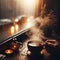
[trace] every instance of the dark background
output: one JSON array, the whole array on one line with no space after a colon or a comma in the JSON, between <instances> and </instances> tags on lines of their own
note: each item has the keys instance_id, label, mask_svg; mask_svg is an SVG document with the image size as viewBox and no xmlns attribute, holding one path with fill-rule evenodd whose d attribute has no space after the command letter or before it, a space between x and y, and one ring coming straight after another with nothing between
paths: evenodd
<instances>
[{"instance_id":1,"label":"dark background","mask_svg":"<svg viewBox=\"0 0 60 60\"><path fill-rule=\"evenodd\" d=\"M60 9L59 3L60 5L60 1L58 0L47 0L46 2L47 6L47 10L53 9L51 10L53 10L55 15L56 15L57 19L57 23L56 32L59 36L60 34L60 11L59 7Z\"/></svg>"}]
</instances>

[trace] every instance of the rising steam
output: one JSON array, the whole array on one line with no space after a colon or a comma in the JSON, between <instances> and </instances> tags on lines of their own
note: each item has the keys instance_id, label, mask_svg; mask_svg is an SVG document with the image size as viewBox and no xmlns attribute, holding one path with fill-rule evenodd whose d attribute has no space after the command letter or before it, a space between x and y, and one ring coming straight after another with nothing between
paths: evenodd
<instances>
[{"instance_id":1,"label":"rising steam","mask_svg":"<svg viewBox=\"0 0 60 60\"><path fill-rule=\"evenodd\" d=\"M51 37L53 34L53 32L55 28L57 21L56 16L55 16L53 11L51 9L48 14L47 12L46 14L46 4L45 4L43 5L42 5L41 9L40 16L36 17L35 20L36 23L35 26L30 29L27 33L28 37L29 35L30 40L31 40L44 41L42 40L46 39L46 37Z\"/></svg>"}]
</instances>

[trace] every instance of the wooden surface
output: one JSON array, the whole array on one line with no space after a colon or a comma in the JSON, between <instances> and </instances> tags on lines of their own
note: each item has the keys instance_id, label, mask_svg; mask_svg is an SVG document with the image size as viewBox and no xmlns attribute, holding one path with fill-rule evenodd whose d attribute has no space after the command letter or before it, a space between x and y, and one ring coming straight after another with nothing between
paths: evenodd
<instances>
[{"instance_id":1,"label":"wooden surface","mask_svg":"<svg viewBox=\"0 0 60 60\"><path fill-rule=\"evenodd\" d=\"M28 48L27 47L27 41L23 42L23 47L18 50L20 51L13 53L15 54L10 55L8 56L10 57L6 56L5 60L60 60L60 55L53 55L49 53L48 53L46 49L42 49L42 51L43 55L35 55L37 56L29 55L27 52Z\"/></svg>"}]
</instances>

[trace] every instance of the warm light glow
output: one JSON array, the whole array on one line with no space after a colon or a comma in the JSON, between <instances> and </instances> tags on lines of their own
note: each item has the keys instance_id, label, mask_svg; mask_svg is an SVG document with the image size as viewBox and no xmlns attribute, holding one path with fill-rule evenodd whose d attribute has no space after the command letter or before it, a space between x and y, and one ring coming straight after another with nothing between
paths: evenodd
<instances>
[{"instance_id":1,"label":"warm light glow","mask_svg":"<svg viewBox=\"0 0 60 60\"><path fill-rule=\"evenodd\" d=\"M34 19L34 16L31 16L31 19Z\"/></svg>"},{"instance_id":2,"label":"warm light glow","mask_svg":"<svg viewBox=\"0 0 60 60\"><path fill-rule=\"evenodd\" d=\"M15 18L15 22L18 22L20 20L16 19Z\"/></svg>"},{"instance_id":3,"label":"warm light glow","mask_svg":"<svg viewBox=\"0 0 60 60\"><path fill-rule=\"evenodd\" d=\"M16 0L17 6L16 5L17 9L17 10L15 11L20 12L16 14L19 14L21 12L21 14L26 14L24 15L31 16L31 15L35 16L35 13L36 9L35 11L36 5L37 4L36 1L38 0Z\"/></svg>"},{"instance_id":4,"label":"warm light glow","mask_svg":"<svg viewBox=\"0 0 60 60\"><path fill-rule=\"evenodd\" d=\"M14 45L14 48L16 48L16 45Z\"/></svg>"},{"instance_id":5,"label":"warm light glow","mask_svg":"<svg viewBox=\"0 0 60 60\"><path fill-rule=\"evenodd\" d=\"M25 26L30 27L31 25L31 23L29 17L27 20L27 25Z\"/></svg>"},{"instance_id":6,"label":"warm light glow","mask_svg":"<svg viewBox=\"0 0 60 60\"><path fill-rule=\"evenodd\" d=\"M18 47L15 45L13 45L12 49L16 49Z\"/></svg>"},{"instance_id":7,"label":"warm light glow","mask_svg":"<svg viewBox=\"0 0 60 60\"><path fill-rule=\"evenodd\" d=\"M36 0L24 0L24 3L29 6L32 6L35 2L36 4Z\"/></svg>"},{"instance_id":8,"label":"warm light glow","mask_svg":"<svg viewBox=\"0 0 60 60\"><path fill-rule=\"evenodd\" d=\"M35 10L36 0L24 0L23 3L24 1L23 5L24 3L24 10L25 12L28 16L35 15ZM28 10L28 11L27 12L27 10Z\"/></svg>"},{"instance_id":9,"label":"warm light glow","mask_svg":"<svg viewBox=\"0 0 60 60\"><path fill-rule=\"evenodd\" d=\"M14 26L11 26L11 34L15 34L14 33L15 29L14 31Z\"/></svg>"},{"instance_id":10,"label":"warm light glow","mask_svg":"<svg viewBox=\"0 0 60 60\"><path fill-rule=\"evenodd\" d=\"M29 24L30 20L30 19L28 18L27 20Z\"/></svg>"},{"instance_id":11,"label":"warm light glow","mask_svg":"<svg viewBox=\"0 0 60 60\"><path fill-rule=\"evenodd\" d=\"M20 31L19 30L19 25L17 24L16 23L15 28L16 32Z\"/></svg>"},{"instance_id":12,"label":"warm light glow","mask_svg":"<svg viewBox=\"0 0 60 60\"><path fill-rule=\"evenodd\" d=\"M27 52L29 56L31 53L30 51Z\"/></svg>"},{"instance_id":13,"label":"warm light glow","mask_svg":"<svg viewBox=\"0 0 60 60\"><path fill-rule=\"evenodd\" d=\"M10 54L14 52L12 51L14 50L9 49L5 50L6 55L7 54Z\"/></svg>"},{"instance_id":14,"label":"warm light glow","mask_svg":"<svg viewBox=\"0 0 60 60\"><path fill-rule=\"evenodd\" d=\"M26 28L27 28L31 27L35 25L34 21L31 17L27 19L27 21Z\"/></svg>"},{"instance_id":15,"label":"warm light glow","mask_svg":"<svg viewBox=\"0 0 60 60\"><path fill-rule=\"evenodd\" d=\"M12 42L12 44L10 48L13 50L17 50L18 49L20 45L18 43Z\"/></svg>"}]
</instances>

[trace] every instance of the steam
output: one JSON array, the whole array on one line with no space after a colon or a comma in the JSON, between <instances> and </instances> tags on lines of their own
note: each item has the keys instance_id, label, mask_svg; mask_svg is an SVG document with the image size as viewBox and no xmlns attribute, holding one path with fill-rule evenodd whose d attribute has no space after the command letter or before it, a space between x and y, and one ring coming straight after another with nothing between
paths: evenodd
<instances>
[{"instance_id":1,"label":"steam","mask_svg":"<svg viewBox=\"0 0 60 60\"><path fill-rule=\"evenodd\" d=\"M39 15L36 19L35 17L35 24L36 22L35 26L30 29L27 33L28 37L29 35L30 40L34 40L41 41L41 42L47 39L47 37L51 37L53 34L53 32L55 28L57 20L56 16L55 16L53 11L51 9L48 14L47 12L46 14L46 5L45 3L43 7L42 5L40 16Z\"/></svg>"}]
</instances>

